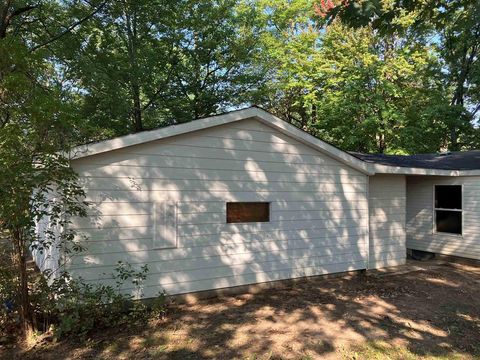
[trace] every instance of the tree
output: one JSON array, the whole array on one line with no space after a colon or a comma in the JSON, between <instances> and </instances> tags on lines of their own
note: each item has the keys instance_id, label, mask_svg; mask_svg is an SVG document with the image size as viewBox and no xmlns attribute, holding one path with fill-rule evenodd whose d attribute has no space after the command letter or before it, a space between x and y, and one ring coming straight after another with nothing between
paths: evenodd
<instances>
[{"instance_id":1,"label":"tree","mask_svg":"<svg viewBox=\"0 0 480 360\"><path fill-rule=\"evenodd\" d=\"M448 137L442 140L452 150L474 148L479 146L478 138L479 128L475 127L480 109L479 87L480 15L480 3L475 0L454 1L450 0L436 1L429 0L419 1L399 1L388 2L377 0L343 2L327 6L323 2L317 3L317 14L331 23L335 18L339 18L345 23L355 28L369 24L374 28L386 34L390 34L398 29L398 23L392 20L403 14L415 16L415 21L411 23L409 27L410 31L422 36L429 36L436 47L443 64L442 72L444 86L448 89L450 101L449 108L443 108L443 115L447 117L445 121L449 129Z\"/></svg>"},{"instance_id":2,"label":"tree","mask_svg":"<svg viewBox=\"0 0 480 360\"><path fill-rule=\"evenodd\" d=\"M395 23L399 25L395 32L386 34L371 27L350 28L337 19L327 26L321 19L315 21L311 3L299 1L297 11L292 14L290 7L278 5L278 1L268 11L270 20L273 24L265 38L266 47L270 53L269 64L275 64L275 71L271 75L267 104L269 108L298 126L327 140L346 150L370 152L385 152L406 153L422 151L438 151L447 128L439 112L448 102L444 87L440 80L441 66L433 48L420 37L407 30L416 19L410 15L396 18Z\"/></svg>"},{"instance_id":3,"label":"tree","mask_svg":"<svg viewBox=\"0 0 480 360\"><path fill-rule=\"evenodd\" d=\"M70 1L40 0L36 2L5 0L0 5L0 163L3 172L0 181L0 230L7 230L14 246L14 261L18 271L18 299L14 299L20 310L23 331L34 328L34 317L30 308L29 275L27 271L28 250L33 246L38 250L61 245L63 252L80 249L73 231L67 229L70 216L84 216L86 203L82 201L83 193L69 164L67 155L71 146L77 143L137 131L169 122L180 121L209 114L234 103L241 103L249 90L258 84L259 68L249 68L257 49L252 6L234 1L183 1L176 4L166 1L128 1L108 2L104 0ZM33 232L35 221L44 216L49 216L50 228L40 238Z\"/></svg>"},{"instance_id":4,"label":"tree","mask_svg":"<svg viewBox=\"0 0 480 360\"><path fill-rule=\"evenodd\" d=\"M76 176L71 169L66 155L75 134L74 120L70 115L69 99L57 77L55 64L48 60L46 48L87 19L98 8L86 6L78 12L79 18L68 18L69 25L44 27L48 14L61 14L74 9L68 8L63 9L53 2L46 1L35 3L5 0L0 7L0 116L0 165L2 172L0 179L0 230L7 230L13 245L13 258L18 274L18 298L14 300L20 310L21 324L24 331L34 328L34 319L30 306L27 266L28 250L32 244L41 250L53 245L54 228L63 228L71 215L84 215L84 203L80 200L84 192L76 185ZM34 232L34 222L44 215L49 215L52 228L39 239ZM65 250L77 248L72 231L60 232ZM53 8L60 11L50 13ZM82 11L88 9L87 15ZM54 17L49 20L60 20ZM50 197L53 192L56 198Z\"/></svg>"},{"instance_id":5,"label":"tree","mask_svg":"<svg viewBox=\"0 0 480 360\"><path fill-rule=\"evenodd\" d=\"M469 135L472 129L472 125L475 121L480 108L480 2L460 2L446 1L444 9L438 10L433 27L439 33L438 50L444 60L445 70L445 82L450 90L451 101L450 134L449 145L451 150L459 150L463 147L472 145L465 135L462 139L462 134Z\"/></svg>"},{"instance_id":6,"label":"tree","mask_svg":"<svg viewBox=\"0 0 480 360\"><path fill-rule=\"evenodd\" d=\"M58 52L67 71L65 75L76 85L83 104L81 114L95 130L97 137L110 137L209 115L231 106L240 104L257 85L262 74L260 68L251 66L256 53L255 13L252 7L233 0L205 1L184 0L175 2L159 0L153 1L140 1L122 0L108 4L85 26L66 43L59 44Z\"/></svg>"}]
</instances>

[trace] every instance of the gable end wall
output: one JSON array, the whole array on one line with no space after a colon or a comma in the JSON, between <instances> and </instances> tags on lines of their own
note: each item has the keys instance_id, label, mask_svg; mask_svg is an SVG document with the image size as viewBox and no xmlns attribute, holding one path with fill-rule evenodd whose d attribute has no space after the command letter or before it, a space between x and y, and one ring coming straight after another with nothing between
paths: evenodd
<instances>
[{"instance_id":1,"label":"gable end wall","mask_svg":"<svg viewBox=\"0 0 480 360\"><path fill-rule=\"evenodd\" d=\"M368 245L368 176L255 120L250 119L76 160L72 166L78 172L87 192L87 199L95 204L88 219L75 219L73 226L89 238L86 254L74 257L67 267L72 273L92 282L112 283L111 274L118 261L130 262L135 268L148 263L149 275L143 290L143 297L150 297L165 289L170 295L292 278L362 269L366 268ZM267 223L226 224L226 201L265 201L271 204L271 221ZM175 237L169 221L168 241L157 241L164 216L175 220ZM167 244L171 247L157 248L158 244Z\"/></svg>"}]
</instances>

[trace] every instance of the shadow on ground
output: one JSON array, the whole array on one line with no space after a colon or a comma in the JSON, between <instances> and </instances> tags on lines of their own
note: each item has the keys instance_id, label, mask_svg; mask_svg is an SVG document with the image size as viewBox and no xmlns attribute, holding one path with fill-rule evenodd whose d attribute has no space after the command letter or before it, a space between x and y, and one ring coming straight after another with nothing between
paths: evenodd
<instances>
[{"instance_id":1,"label":"shadow on ground","mask_svg":"<svg viewBox=\"0 0 480 360\"><path fill-rule=\"evenodd\" d=\"M193 305L182 305L173 309L168 319L129 329L114 329L106 333L94 335L87 345L78 344L73 341L47 345L18 355L24 358L64 359L69 358L137 358L182 359L212 358L221 359L244 358L349 358L353 349L381 354L391 350L401 358L407 353L411 356L457 356L461 358L474 358L480 355L480 267L444 265L432 267L426 270L387 276L355 276L349 279L342 278L309 280L281 290L265 290L259 293L206 301Z\"/></svg>"}]
</instances>

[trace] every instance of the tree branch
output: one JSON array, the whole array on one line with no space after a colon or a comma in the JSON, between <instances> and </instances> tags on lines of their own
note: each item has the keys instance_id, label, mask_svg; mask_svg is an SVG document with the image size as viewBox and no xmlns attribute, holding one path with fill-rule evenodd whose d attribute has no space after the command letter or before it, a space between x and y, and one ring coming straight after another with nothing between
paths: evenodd
<instances>
[{"instance_id":1,"label":"tree branch","mask_svg":"<svg viewBox=\"0 0 480 360\"><path fill-rule=\"evenodd\" d=\"M14 10L9 14L7 13L10 5L9 1L4 4L4 7L2 13L2 18L0 24L0 39L2 39L6 37L6 33L7 29L9 26L12 19L13 18L22 14L26 12L28 12L38 7L38 5L28 5Z\"/></svg>"},{"instance_id":2,"label":"tree branch","mask_svg":"<svg viewBox=\"0 0 480 360\"><path fill-rule=\"evenodd\" d=\"M57 40L65 35L69 33L84 22L88 20L94 16L96 14L105 6L108 1L109 0L105 0L93 11L86 16L80 19L66 28L65 30L53 37L43 43L37 45L33 47L30 51L33 52Z\"/></svg>"}]
</instances>

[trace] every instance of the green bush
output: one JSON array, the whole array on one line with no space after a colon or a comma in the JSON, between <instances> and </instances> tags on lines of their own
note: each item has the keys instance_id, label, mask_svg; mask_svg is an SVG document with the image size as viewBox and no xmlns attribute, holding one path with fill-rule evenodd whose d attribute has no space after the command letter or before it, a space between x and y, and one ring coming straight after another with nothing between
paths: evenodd
<instances>
[{"instance_id":1,"label":"green bush","mask_svg":"<svg viewBox=\"0 0 480 360\"><path fill-rule=\"evenodd\" d=\"M119 262L111 275L114 285L106 285L88 282L81 278L73 278L67 271L54 279L49 271L42 274L31 272L30 277L31 304L35 316L36 328L42 331L52 331L55 338L60 339L70 335L83 338L95 329L99 329L145 321L150 318L162 317L165 313L166 299L165 293L161 293L154 299L150 299L148 303L135 300L134 294L138 297L143 297L142 287L148 273L148 269L146 265L135 270L129 263ZM12 267L8 256L1 257L7 253L2 253L0 247L0 258L5 261L0 261L0 341L12 340L17 332L19 320L17 304L15 303L18 277Z\"/></svg>"},{"instance_id":2,"label":"green bush","mask_svg":"<svg viewBox=\"0 0 480 360\"><path fill-rule=\"evenodd\" d=\"M6 338L14 336L16 328L18 324L18 313L16 309L14 300L15 296L15 292L17 288L16 279L11 270L0 266L0 336L1 342Z\"/></svg>"},{"instance_id":3,"label":"green bush","mask_svg":"<svg viewBox=\"0 0 480 360\"><path fill-rule=\"evenodd\" d=\"M105 328L145 320L151 314L157 316L165 312L165 293L160 294L153 302L154 306L148 308L143 301L136 301L131 291L127 293L123 288L126 285L133 286L134 292L137 296L142 297L142 286L149 270L146 265L137 270L133 269L130 264L119 262L113 275L115 286L87 282L81 278L73 278L66 272L48 284L48 275L37 288L33 297L35 301L35 311L38 319L42 319L45 328L51 327L56 338L62 338L71 334L83 337L95 329Z\"/></svg>"}]
</instances>

